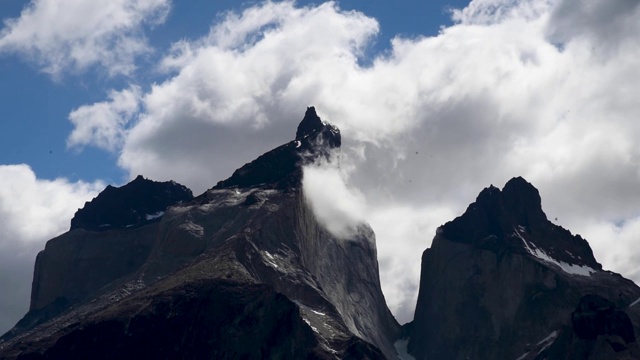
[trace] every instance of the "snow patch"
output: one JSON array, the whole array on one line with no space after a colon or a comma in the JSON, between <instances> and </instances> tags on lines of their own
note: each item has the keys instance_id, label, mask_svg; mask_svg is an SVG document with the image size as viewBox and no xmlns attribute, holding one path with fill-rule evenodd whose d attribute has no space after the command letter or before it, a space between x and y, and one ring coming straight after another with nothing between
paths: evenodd
<instances>
[{"instance_id":1,"label":"snow patch","mask_svg":"<svg viewBox=\"0 0 640 360\"><path fill-rule=\"evenodd\" d=\"M312 326L309 320L303 317L303 321L309 325L313 331L319 334L319 332L317 328L313 326Z\"/></svg>"},{"instance_id":2,"label":"snow patch","mask_svg":"<svg viewBox=\"0 0 640 360\"><path fill-rule=\"evenodd\" d=\"M180 225L179 228L188 232L189 233L198 237L202 237L204 235L204 231L203 227L194 223L189 221Z\"/></svg>"},{"instance_id":3,"label":"snow patch","mask_svg":"<svg viewBox=\"0 0 640 360\"><path fill-rule=\"evenodd\" d=\"M161 217L164 215L164 211L160 211L153 214L146 214L145 217L147 221L153 220Z\"/></svg>"},{"instance_id":4,"label":"snow patch","mask_svg":"<svg viewBox=\"0 0 640 360\"><path fill-rule=\"evenodd\" d=\"M529 352L527 352L525 353L515 360L522 360L526 358L528 356Z\"/></svg>"},{"instance_id":5,"label":"snow patch","mask_svg":"<svg viewBox=\"0 0 640 360\"><path fill-rule=\"evenodd\" d=\"M102 224L100 225L98 226L100 227L111 227L111 224Z\"/></svg>"},{"instance_id":6,"label":"snow patch","mask_svg":"<svg viewBox=\"0 0 640 360\"><path fill-rule=\"evenodd\" d=\"M556 339L558 334L558 332L554 330L551 334L544 339L540 341L537 345L545 345L538 351L537 355L541 353L551 346Z\"/></svg>"},{"instance_id":7,"label":"snow patch","mask_svg":"<svg viewBox=\"0 0 640 360\"><path fill-rule=\"evenodd\" d=\"M320 316L326 316L326 314L312 309L310 307L309 310L316 314Z\"/></svg>"},{"instance_id":8,"label":"snow patch","mask_svg":"<svg viewBox=\"0 0 640 360\"><path fill-rule=\"evenodd\" d=\"M275 262L276 259L275 258L273 255L266 251L263 251L264 255L266 255L266 258L263 257L267 263L276 269L278 269L278 265Z\"/></svg>"},{"instance_id":9,"label":"snow patch","mask_svg":"<svg viewBox=\"0 0 640 360\"><path fill-rule=\"evenodd\" d=\"M589 276L593 273L598 271L585 265L568 264L568 263L556 260L548 255L542 250L536 247L532 243L531 246L529 244L520 233L516 230L513 235L520 238L524 244L527 251L532 255L541 260L545 262L551 263L561 268L565 272L569 274L584 276Z\"/></svg>"},{"instance_id":10,"label":"snow patch","mask_svg":"<svg viewBox=\"0 0 640 360\"><path fill-rule=\"evenodd\" d=\"M296 139L295 144L296 148L299 148L301 146L301 142L297 140Z\"/></svg>"},{"instance_id":11,"label":"snow patch","mask_svg":"<svg viewBox=\"0 0 640 360\"><path fill-rule=\"evenodd\" d=\"M414 357L409 354L408 353L407 347L409 342L409 339L402 339L395 342L394 346L398 355L399 360L416 360Z\"/></svg>"},{"instance_id":12,"label":"snow patch","mask_svg":"<svg viewBox=\"0 0 640 360\"><path fill-rule=\"evenodd\" d=\"M294 304L295 303L305 312L309 312L309 311L317 315L322 316L326 316L326 313L321 312L313 309L308 306L307 306L296 300L294 300Z\"/></svg>"},{"instance_id":13,"label":"snow patch","mask_svg":"<svg viewBox=\"0 0 640 360\"><path fill-rule=\"evenodd\" d=\"M638 299L633 302L633 303L628 306L631 307L632 307L639 303L640 303L640 298L638 298Z\"/></svg>"}]
</instances>

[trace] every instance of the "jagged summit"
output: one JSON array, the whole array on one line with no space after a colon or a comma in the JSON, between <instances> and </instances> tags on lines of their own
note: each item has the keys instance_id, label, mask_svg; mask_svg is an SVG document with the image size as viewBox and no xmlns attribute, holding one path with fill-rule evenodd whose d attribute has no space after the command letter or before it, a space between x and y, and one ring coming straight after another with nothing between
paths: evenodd
<instances>
[{"instance_id":1,"label":"jagged summit","mask_svg":"<svg viewBox=\"0 0 640 360\"><path fill-rule=\"evenodd\" d=\"M95 199L85 203L85 206L77 211L71 221L71 230L79 228L94 231L100 231L125 227L134 227L157 219L163 214L167 207L193 199L193 194L188 188L173 181L165 182L156 182L139 175L132 181L121 187L115 187L108 185Z\"/></svg>"},{"instance_id":2,"label":"jagged summit","mask_svg":"<svg viewBox=\"0 0 640 360\"><path fill-rule=\"evenodd\" d=\"M448 240L466 243L501 254L507 251L518 251L542 258L548 257L560 263L588 267L595 270L602 270L601 265L596 261L588 244L581 236L572 234L567 230L550 222L543 211L538 190L521 176L508 181L502 190L492 186L484 189L467 209L463 215L444 225L439 229L439 234Z\"/></svg>"},{"instance_id":3,"label":"jagged summit","mask_svg":"<svg viewBox=\"0 0 640 360\"><path fill-rule=\"evenodd\" d=\"M302 166L312 162L322 156L328 157L332 149L341 147L341 137L339 129L335 126L322 121L316 113L314 107L308 107L303 119L298 126L295 139L266 153L249 163L236 170L231 177L218 183L213 189L220 189L236 187L241 188L257 187L282 189L299 186L302 176Z\"/></svg>"},{"instance_id":4,"label":"jagged summit","mask_svg":"<svg viewBox=\"0 0 640 360\"><path fill-rule=\"evenodd\" d=\"M305 115L303 119L298 126L295 139L298 140L302 139L306 136L310 135L315 132L321 130L324 126L323 122L317 114L314 107L312 106L307 108Z\"/></svg>"}]
</instances>

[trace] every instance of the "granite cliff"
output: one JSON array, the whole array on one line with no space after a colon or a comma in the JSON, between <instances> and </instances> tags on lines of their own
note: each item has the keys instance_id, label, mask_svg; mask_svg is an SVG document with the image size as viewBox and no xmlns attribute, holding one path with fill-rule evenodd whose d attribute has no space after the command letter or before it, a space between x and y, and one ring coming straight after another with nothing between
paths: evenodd
<instances>
[{"instance_id":1,"label":"granite cliff","mask_svg":"<svg viewBox=\"0 0 640 360\"><path fill-rule=\"evenodd\" d=\"M298 127L295 139L266 153L235 171L232 176L195 198L180 185L173 183L149 183L140 177L122 188L108 188L75 215L70 231L50 241L36 261L30 312L0 342L0 359L168 358L201 359L381 359L397 357L393 343L400 328L386 305L380 286L374 233L367 224L360 224L358 233L348 239L337 239L321 226L308 206L302 192L302 166L339 149L341 142L339 129L322 121L311 106ZM135 188L134 193L153 200L153 204L139 203L129 191Z\"/></svg>"}]
</instances>

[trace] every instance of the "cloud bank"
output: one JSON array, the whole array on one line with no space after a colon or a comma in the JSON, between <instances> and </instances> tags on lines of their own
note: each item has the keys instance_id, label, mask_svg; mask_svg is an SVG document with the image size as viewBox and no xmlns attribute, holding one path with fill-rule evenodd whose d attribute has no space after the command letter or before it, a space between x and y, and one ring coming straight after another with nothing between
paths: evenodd
<instances>
[{"instance_id":1,"label":"cloud bank","mask_svg":"<svg viewBox=\"0 0 640 360\"><path fill-rule=\"evenodd\" d=\"M37 252L43 249L45 241L68 230L70 220L77 209L84 206L84 202L92 199L105 186L101 183L70 182L65 179L45 180L37 179L35 173L26 165L0 165L0 283L3 289L11 289L11 291L5 291L0 299L0 333L3 333L16 323L28 310L33 272L33 266Z\"/></svg>"},{"instance_id":2,"label":"cloud bank","mask_svg":"<svg viewBox=\"0 0 640 360\"><path fill-rule=\"evenodd\" d=\"M266 2L219 19L205 36L197 40L176 42L159 66L167 78L140 95L140 105L129 121L122 121L122 112L99 111L105 103L87 104L83 111L114 115L100 136L84 136L81 144L110 148L119 155L119 164L133 175L140 173L158 180L175 179L200 192L231 174L235 168L271 148L291 139L306 106L315 105L321 117L341 127L344 157L355 166L348 183L363 196L344 195L345 207L367 201L367 218L377 233L382 282L388 302L401 323L411 319L417 288L421 252L430 245L436 226L462 212L481 189L491 184L501 186L512 176L523 176L540 189L544 209L551 219L587 238L604 266L640 281L637 264L640 252L634 243L640 235L640 145L637 141L640 111L638 72L640 65L640 3L633 1L519 0L474 0L465 8L452 12L455 23L433 37L393 38L389 51L362 62L364 54L380 30L377 21L359 12L341 10L335 2L313 7L297 7L293 2ZM338 181L328 172L317 175ZM104 125L86 125L93 129L104 129Z\"/></svg>"},{"instance_id":3,"label":"cloud bank","mask_svg":"<svg viewBox=\"0 0 640 360\"><path fill-rule=\"evenodd\" d=\"M56 77L67 71L80 72L87 70L90 66L98 65L105 69L109 75L131 74L135 68L135 58L139 55L151 51L144 36L143 25L152 26L163 22L169 10L171 0L31 0L23 10L18 18L4 20L4 25L0 32L0 51L20 54L41 68L44 72Z\"/></svg>"}]
</instances>

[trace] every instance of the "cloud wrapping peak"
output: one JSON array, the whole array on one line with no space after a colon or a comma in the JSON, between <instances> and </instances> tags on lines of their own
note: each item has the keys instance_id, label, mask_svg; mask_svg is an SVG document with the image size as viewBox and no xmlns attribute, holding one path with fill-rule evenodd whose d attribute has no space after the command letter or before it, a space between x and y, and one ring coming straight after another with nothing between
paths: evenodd
<instances>
[{"instance_id":1,"label":"cloud wrapping peak","mask_svg":"<svg viewBox=\"0 0 640 360\"><path fill-rule=\"evenodd\" d=\"M135 57L151 50L147 43L143 34L143 25L152 26L164 22L170 8L170 0L32 0L23 10L18 18L4 20L4 26L0 31L0 52L16 53L25 57L54 77L59 77L67 71L82 72L95 65L103 67L110 76L121 74L129 75L135 70Z\"/></svg>"},{"instance_id":2,"label":"cloud wrapping peak","mask_svg":"<svg viewBox=\"0 0 640 360\"><path fill-rule=\"evenodd\" d=\"M237 166L292 138L306 106L315 105L321 117L342 129L344 159L356 170L349 173L349 185L363 196L344 195L344 209L359 209L364 200L367 205L366 217L378 235L381 277L394 311L406 321L414 302L417 286L400 289L385 284L385 280L417 285L420 254L430 244L437 224L462 211L489 183L500 186L513 176L523 176L540 190L545 212L562 225L587 237L604 267L627 274L639 274L632 259L640 258L639 248L629 239L640 238L637 222L640 204L640 146L636 134L640 132L637 71L640 67L639 6L634 2L552 0L474 0L464 9L453 12L454 25L442 29L436 37L393 38L390 51L363 65L360 58L379 30L376 20L357 12L342 11L334 2L300 9L291 2L267 2L221 18L201 40L177 42L161 64L167 78L141 95L141 112L119 142L84 136L95 144L121 144L119 164L133 175L141 173L158 180L174 179L199 192L230 175ZM386 222L391 207L423 224L419 231L406 230L404 221ZM311 177L337 180L335 174L311 171Z\"/></svg>"}]
</instances>

